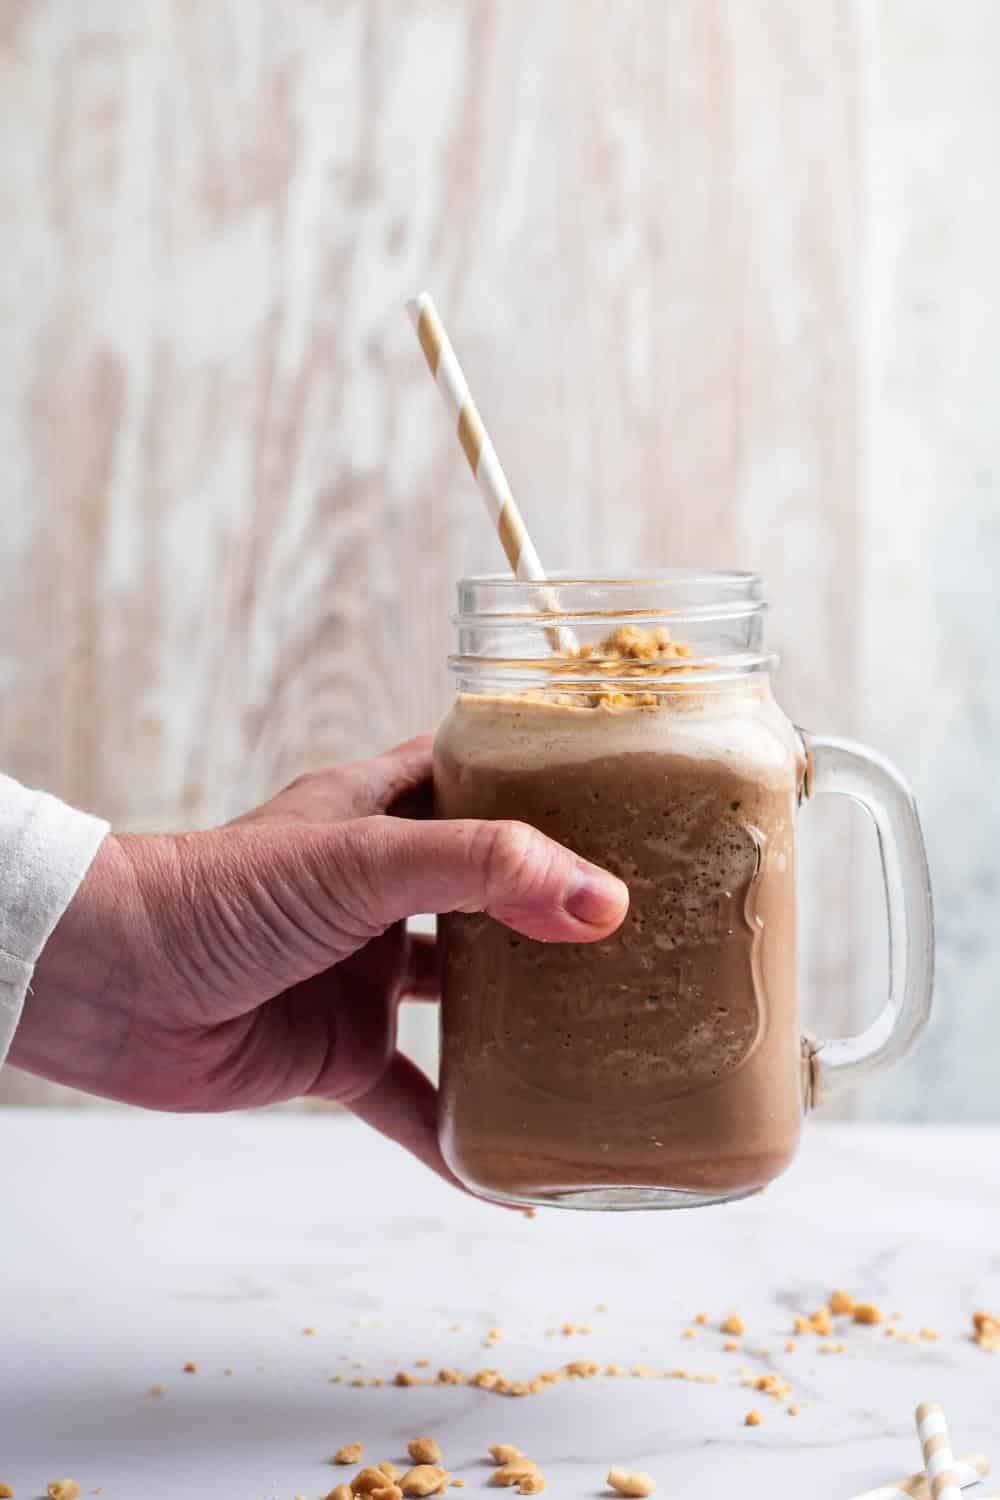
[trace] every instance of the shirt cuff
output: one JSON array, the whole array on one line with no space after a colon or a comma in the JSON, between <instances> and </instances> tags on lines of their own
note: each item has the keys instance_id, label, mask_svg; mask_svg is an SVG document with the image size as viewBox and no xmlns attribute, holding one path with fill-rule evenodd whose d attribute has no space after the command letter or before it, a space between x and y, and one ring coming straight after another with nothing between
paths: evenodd
<instances>
[{"instance_id":1,"label":"shirt cuff","mask_svg":"<svg viewBox=\"0 0 1000 1500\"><path fill-rule=\"evenodd\" d=\"M0 775L0 1064L5 1058L19 1020L36 960L87 871L98 848L110 828L107 822L72 808L52 796L25 788L10 778Z\"/></svg>"}]
</instances>

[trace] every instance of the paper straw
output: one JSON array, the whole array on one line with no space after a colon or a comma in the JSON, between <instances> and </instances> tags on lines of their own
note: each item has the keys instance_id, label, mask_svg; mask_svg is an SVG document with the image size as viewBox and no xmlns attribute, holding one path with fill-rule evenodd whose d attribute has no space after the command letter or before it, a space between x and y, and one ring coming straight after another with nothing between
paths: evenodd
<instances>
[{"instance_id":1,"label":"paper straw","mask_svg":"<svg viewBox=\"0 0 1000 1500\"><path fill-rule=\"evenodd\" d=\"M487 433L454 350L429 294L423 293L408 302L407 307L429 369L457 425L457 435L515 577L522 580L546 583L547 576L532 542L492 442ZM575 637L566 627L559 627L547 632L551 642L562 654L571 654L576 648ZM542 593L543 608L553 613L560 612L554 593L550 588Z\"/></svg>"},{"instance_id":2,"label":"paper straw","mask_svg":"<svg viewBox=\"0 0 1000 1500\"><path fill-rule=\"evenodd\" d=\"M854 1500L930 1500L932 1492L925 1472L921 1471L854 1497ZM989 1459L983 1454L969 1454L954 1460L954 1466L959 1486L964 1489L976 1484L990 1471ZM983 1495L978 1500L991 1500L990 1496Z\"/></svg>"},{"instance_id":3,"label":"paper straw","mask_svg":"<svg viewBox=\"0 0 1000 1500\"><path fill-rule=\"evenodd\" d=\"M922 1447L925 1471L929 1482L932 1500L960 1500L960 1487L955 1468L944 1412L938 1403L924 1401L917 1407L915 1417L918 1434Z\"/></svg>"}]
</instances>

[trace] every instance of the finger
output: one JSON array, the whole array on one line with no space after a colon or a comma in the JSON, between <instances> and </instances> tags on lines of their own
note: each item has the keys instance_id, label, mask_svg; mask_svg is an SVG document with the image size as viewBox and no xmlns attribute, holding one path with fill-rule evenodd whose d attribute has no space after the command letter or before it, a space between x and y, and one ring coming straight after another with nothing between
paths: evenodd
<instances>
[{"instance_id":1,"label":"finger","mask_svg":"<svg viewBox=\"0 0 1000 1500\"><path fill-rule=\"evenodd\" d=\"M436 939L432 936L421 934L408 934L407 970L403 984L403 998L409 1000L438 1000L440 996L439 956Z\"/></svg>"},{"instance_id":2,"label":"finger","mask_svg":"<svg viewBox=\"0 0 1000 1500\"><path fill-rule=\"evenodd\" d=\"M483 911L526 936L546 941L596 941L618 928L628 907L628 888L616 877L572 853L529 825L507 821L447 820L427 823L379 816L341 824L315 846L315 853L328 867L316 875L325 876L330 898L351 921L373 932L416 912Z\"/></svg>"},{"instance_id":3,"label":"finger","mask_svg":"<svg viewBox=\"0 0 1000 1500\"><path fill-rule=\"evenodd\" d=\"M449 1169L440 1151L437 1130L437 1092L425 1075L404 1055L397 1052L376 1085L365 1095L350 1102L349 1109L376 1130L404 1147L444 1180L464 1191L463 1186Z\"/></svg>"},{"instance_id":4,"label":"finger","mask_svg":"<svg viewBox=\"0 0 1000 1500\"><path fill-rule=\"evenodd\" d=\"M430 783L433 737L429 734L422 734L374 757L303 774L267 803L233 820L233 825L266 822L338 822L392 810L402 816L429 816L431 800Z\"/></svg>"}]
</instances>

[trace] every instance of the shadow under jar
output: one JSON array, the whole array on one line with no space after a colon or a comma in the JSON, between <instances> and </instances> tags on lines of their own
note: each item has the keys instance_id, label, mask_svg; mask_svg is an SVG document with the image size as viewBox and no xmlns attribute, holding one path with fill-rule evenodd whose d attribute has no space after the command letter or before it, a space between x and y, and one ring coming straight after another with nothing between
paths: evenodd
<instances>
[{"instance_id":1,"label":"shadow under jar","mask_svg":"<svg viewBox=\"0 0 1000 1500\"><path fill-rule=\"evenodd\" d=\"M930 896L926 861L913 801L892 769L861 746L802 734L787 720L770 691L774 659L763 651L763 581L753 574L669 572L642 577L552 578L561 615L553 625L551 590L505 578L468 579L459 585L457 697L436 738L435 787L438 816L521 820L619 876L630 888L629 914L616 934L597 944L546 944L518 935L481 913L441 917L443 964L440 1135L447 1163L471 1190L504 1202L590 1208L682 1207L725 1201L757 1191L783 1171L797 1151L804 1109L896 1061L912 1046L928 1015L932 965ZM877 1022L860 1037L823 1045L800 1036L795 937L795 820L801 800L818 791L842 791L865 804L876 822L886 884L892 970L890 999Z\"/></svg>"}]
</instances>

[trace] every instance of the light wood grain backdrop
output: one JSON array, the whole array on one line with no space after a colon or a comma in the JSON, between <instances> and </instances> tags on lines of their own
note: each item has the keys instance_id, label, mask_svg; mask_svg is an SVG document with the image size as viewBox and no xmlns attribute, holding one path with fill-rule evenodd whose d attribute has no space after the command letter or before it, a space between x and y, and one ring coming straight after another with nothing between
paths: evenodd
<instances>
[{"instance_id":1,"label":"light wood grain backdrop","mask_svg":"<svg viewBox=\"0 0 1000 1500\"><path fill-rule=\"evenodd\" d=\"M261 798L305 766L375 750L441 716L454 579L499 559L401 312L405 296L428 286L446 316L545 557L558 566L738 565L769 574L784 703L799 722L867 738L902 761L923 799L938 882L942 951L939 1027L916 1063L857 1110L918 1116L932 1076L938 1113L1000 1115L999 1008L1000 812L988 792L996 765L1000 442L995 414L1000 226L993 173L1000 151L1000 9L989 0L812 0L543 0L206 0L0 0L3 519L0 547L0 766L132 829L207 825ZM843 810L815 809L806 828L805 987L818 1025L841 1030L875 1008L882 925L866 831ZM41 1093L8 1069L0 1098Z\"/></svg>"}]
</instances>

